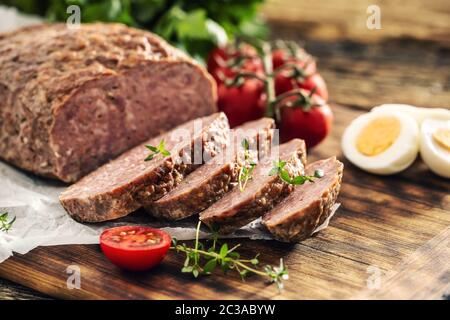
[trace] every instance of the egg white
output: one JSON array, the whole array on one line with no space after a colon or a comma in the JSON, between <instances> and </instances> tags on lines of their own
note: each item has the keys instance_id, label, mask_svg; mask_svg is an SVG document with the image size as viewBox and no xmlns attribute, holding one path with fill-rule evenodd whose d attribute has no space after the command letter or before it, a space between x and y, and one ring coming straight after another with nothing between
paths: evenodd
<instances>
[{"instance_id":1,"label":"egg white","mask_svg":"<svg viewBox=\"0 0 450 320\"><path fill-rule=\"evenodd\" d=\"M422 122L420 133L420 153L423 160L427 165L430 169L438 175L448 178L450 178L450 152L441 146L433 137L433 133L440 128L445 128L450 129L450 120L445 120L427 119Z\"/></svg>"},{"instance_id":2,"label":"egg white","mask_svg":"<svg viewBox=\"0 0 450 320\"><path fill-rule=\"evenodd\" d=\"M431 119L450 120L450 110L445 109L441 108L428 108L416 107L411 105L401 104L385 104L378 106L371 109L371 112L399 112L407 114L415 119L419 125L426 119Z\"/></svg>"},{"instance_id":3,"label":"egg white","mask_svg":"<svg viewBox=\"0 0 450 320\"><path fill-rule=\"evenodd\" d=\"M419 130L417 122L413 117L406 113L390 110L379 110L376 112L372 112L364 114L355 119L346 129L343 135L341 143L343 152L346 158L352 163L362 169L375 174L386 175L397 173L409 167L414 161L418 154L419 148ZM362 130L370 123L378 117L392 116L397 118L401 126L399 135L390 147L378 155L372 156L367 156L361 153L356 146L356 141Z\"/></svg>"}]
</instances>

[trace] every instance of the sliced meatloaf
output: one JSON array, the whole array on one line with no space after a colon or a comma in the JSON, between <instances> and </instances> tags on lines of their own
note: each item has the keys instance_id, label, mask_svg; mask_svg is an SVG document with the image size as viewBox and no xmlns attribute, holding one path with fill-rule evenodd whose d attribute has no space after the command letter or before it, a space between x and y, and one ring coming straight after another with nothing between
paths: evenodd
<instances>
[{"instance_id":1,"label":"sliced meatloaf","mask_svg":"<svg viewBox=\"0 0 450 320\"><path fill-rule=\"evenodd\" d=\"M244 150L242 146L243 139L246 139L249 144L249 150L254 158L256 154L268 154L271 143L275 126L273 118L262 118L262 119L250 122L233 129L231 142L226 150L201 167L190 174L173 190L158 200L146 207L147 211L154 216L172 220L179 220L198 213L202 211L221 198L228 192L237 181L239 169L245 163Z\"/></svg>"},{"instance_id":2,"label":"sliced meatloaf","mask_svg":"<svg viewBox=\"0 0 450 320\"><path fill-rule=\"evenodd\" d=\"M294 139L287 143L281 145L277 156L273 156L274 152L269 156L261 160L254 169L252 177L243 191L239 188L235 188L229 192L222 198L200 213L200 220L202 221L212 229L221 233L229 233L245 225L259 217L271 209L293 190L293 186L280 179L278 175L268 175L273 167L273 161L278 160L287 162L285 168L291 177L300 175L304 173L304 167L306 160L306 152L304 140Z\"/></svg>"},{"instance_id":3,"label":"sliced meatloaf","mask_svg":"<svg viewBox=\"0 0 450 320\"><path fill-rule=\"evenodd\" d=\"M230 133L227 118L223 113L218 113L211 116L191 121L157 137L153 138L138 146L126 152L114 160L86 176L63 192L60 196L60 200L63 206L75 220L85 222L96 222L114 219L124 216L149 203L161 197L175 187L185 176L203 163L203 158L210 159L226 147ZM158 153L149 161L144 161L152 152L146 146L158 146L163 139L165 143L165 150L170 152L169 156Z\"/></svg>"},{"instance_id":4,"label":"sliced meatloaf","mask_svg":"<svg viewBox=\"0 0 450 320\"><path fill-rule=\"evenodd\" d=\"M322 178L316 179L314 183L307 182L303 185L296 187L294 191L272 210L264 215L263 219L263 223L276 239L286 242L300 241L310 236L316 228L322 224L328 217L339 193L343 172L343 164L334 157L328 159L315 162L307 166L306 170L306 174L313 175L315 171L319 169L323 170L324 174Z\"/></svg>"},{"instance_id":5,"label":"sliced meatloaf","mask_svg":"<svg viewBox=\"0 0 450 320\"><path fill-rule=\"evenodd\" d=\"M83 24L77 29L68 29L65 24L50 24L28 27L13 32L0 34L0 157L16 166L43 176L54 178L67 182L73 182L102 164L153 136L193 119L216 112L216 94L213 80L202 67L155 35L151 33L117 24Z\"/></svg>"}]
</instances>

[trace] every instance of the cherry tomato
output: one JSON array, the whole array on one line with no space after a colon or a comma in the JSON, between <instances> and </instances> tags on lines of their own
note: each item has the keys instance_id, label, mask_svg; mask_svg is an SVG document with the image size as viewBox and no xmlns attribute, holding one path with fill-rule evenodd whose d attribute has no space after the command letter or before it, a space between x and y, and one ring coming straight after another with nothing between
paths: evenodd
<instances>
[{"instance_id":1,"label":"cherry tomato","mask_svg":"<svg viewBox=\"0 0 450 320\"><path fill-rule=\"evenodd\" d=\"M108 259L120 268L133 271L140 271L149 269L159 264L165 256L171 244L171 236L164 231L148 227L138 226L123 226L108 229L103 232L100 237L100 245L103 252Z\"/></svg>"},{"instance_id":2,"label":"cherry tomato","mask_svg":"<svg viewBox=\"0 0 450 320\"><path fill-rule=\"evenodd\" d=\"M280 134L282 142L288 141L294 138L299 138L304 139L307 146L309 148L313 147L320 143L330 132L333 118L332 112L328 104L318 95L313 95L312 99L315 104L319 104L321 106L314 106L308 110L304 110L300 107L286 107L281 106L280 113L281 113ZM301 92L308 94L305 90Z\"/></svg>"},{"instance_id":3,"label":"cherry tomato","mask_svg":"<svg viewBox=\"0 0 450 320\"><path fill-rule=\"evenodd\" d=\"M291 90L297 87L303 89L307 90L311 90L315 88L315 93L320 96L325 100L328 100L328 92L326 84L322 76L318 73L313 74L299 81L288 76L284 72L277 75L275 79L275 90L277 95L278 95Z\"/></svg>"},{"instance_id":4,"label":"cherry tomato","mask_svg":"<svg viewBox=\"0 0 450 320\"><path fill-rule=\"evenodd\" d=\"M240 87L229 87L224 84L220 84L218 88L218 104L219 110L224 112L227 116L231 127L234 127L251 120L256 120L264 115L266 106L265 94L263 94L263 85L258 81L254 79L247 79Z\"/></svg>"},{"instance_id":5,"label":"cherry tomato","mask_svg":"<svg viewBox=\"0 0 450 320\"><path fill-rule=\"evenodd\" d=\"M303 49L299 48L296 56L292 56L292 55L287 49L280 48L272 50L272 57L273 69L277 69L277 68L286 64L287 63L291 64L296 64L305 71L306 74L312 74L316 72L316 63L314 59L308 54Z\"/></svg>"},{"instance_id":6,"label":"cherry tomato","mask_svg":"<svg viewBox=\"0 0 450 320\"><path fill-rule=\"evenodd\" d=\"M227 78L233 78L236 74L236 70L235 72L229 64L234 61L232 60L243 56L250 57L249 59L245 59L240 67L243 70L251 72L263 73L263 65L262 60L259 56L256 49L252 46L248 44L243 43L235 48L230 46L223 48L215 48L210 54L207 61L207 66L208 70L212 75L218 84L223 83L223 75Z\"/></svg>"}]
</instances>

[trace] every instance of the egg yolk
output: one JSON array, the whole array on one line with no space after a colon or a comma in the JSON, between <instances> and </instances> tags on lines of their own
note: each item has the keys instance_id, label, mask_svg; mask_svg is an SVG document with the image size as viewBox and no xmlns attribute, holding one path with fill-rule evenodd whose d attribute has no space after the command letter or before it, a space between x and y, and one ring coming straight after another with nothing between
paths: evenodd
<instances>
[{"instance_id":1,"label":"egg yolk","mask_svg":"<svg viewBox=\"0 0 450 320\"><path fill-rule=\"evenodd\" d=\"M447 150L450 151L450 129L439 128L433 133L433 137L436 142L442 147Z\"/></svg>"},{"instance_id":2,"label":"egg yolk","mask_svg":"<svg viewBox=\"0 0 450 320\"><path fill-rule=\"evenodd\" d=\"M399 135L401 130L401 122L395 117L386 116L375 119L363 128L356 140L356 147L359 152L367 156L375 156L383 152L391 146L395 142Z\"/></svg>"}]
</instances>

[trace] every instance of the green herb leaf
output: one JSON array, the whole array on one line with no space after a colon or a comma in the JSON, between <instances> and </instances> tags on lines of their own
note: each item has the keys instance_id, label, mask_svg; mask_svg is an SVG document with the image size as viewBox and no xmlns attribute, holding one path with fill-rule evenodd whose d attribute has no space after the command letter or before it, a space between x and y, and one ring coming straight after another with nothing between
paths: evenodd
<instances>
[{"instance_id":1,"label":"green herb leaf","mask_svg":"<svg viewBox=\"0 0 450 320\"><path fill-rule=\"evenodd\" d=\"M241 192L244 191L248 181L252 179L253 172L256 166L256 163L252 161L252 158L249 151L250 147L249 141L245 138L244 138L241 143L242 146L244 150L244 162L240 170L238 175L238 179L239 187Z\"/></svg>"},{"instance_id":2,"label":"green herb leaf","mask_svg":"<svg viewBox=\"0 0 450 320\"><path fill-rule=\"evenodd\" d=\"M149 161L153 160L156 155L160 154L164 156L165 157L172 155L171 154L165 147L165 143L164 139L162 139L157 147L150 145L146 145L144 146L152 152L145 158L145 161Z\"/></svg>"},{"instance_id":3,"label":"green herb leaf","mask_svg":"<svg viewBox=\"0 0 450 320\"><path fill-rule=\"evenodd\" d=\"M250 146L249 148L249 143L247 139L245 137L242 141L242 146L246 151L249 150Z\"/></svg>"},{"instance_id":4,"label":"green herb leaf","mask_svg":"<svg viewBox=\"0 0 450 320\"><path fill-rule=\"evenodd\" d=\"M307 182L314 182L314 178L320 178L324 176L323 170L320 169L316 170L313 176L302 175L291 178L289 172L285 169L286 163L285 161L274 161L272 169L268 173L269 176L278 175L280 179L289 184L294 185L301 185Z\"/></svg>"},{"instance_id":5,"label":"green herb leaf","mask_svg":"<svg viewBox=\"0 0 450 320\"><path fill-rule=\"evenodd\" d=\"M203 271L208 274L213 272L217 265L217 259L212 259L208 261L203 268Z\"/></svg>"},{"instance_id":6,"label":"green herb leaf","mask_svg":"<svg viewBox=\"0 0 450 320\"><path fill-rule=\"evenodd\" d=\"M0 214L0 231L7 232L9 231L16 220L16 217L14 217L10 220L8 222L8 212L5 212Z\"/></svg>"},{"instance_id":7,"label":"green herb leaf","mask_svg":"<svg viewBox=\"0 0 450 320\"><path fill-rule=\"evenodd\" d=\"M193 270L193 266L186 266L182 268L181 271L181 272L186 273L191 273Z\"/></svg>"},{"instance_id":8,"label":"green herb leaf","mask_svg":"<svg viewBox=\"0 0 450 320\"><path fill-rule=\"evenodd\" d=\"M224 257L225 258L228 252L228 247L227 243L224 243L221 248L220 251L220 253L219 253L223 260Z\"/></svg>"}]
</instances>

